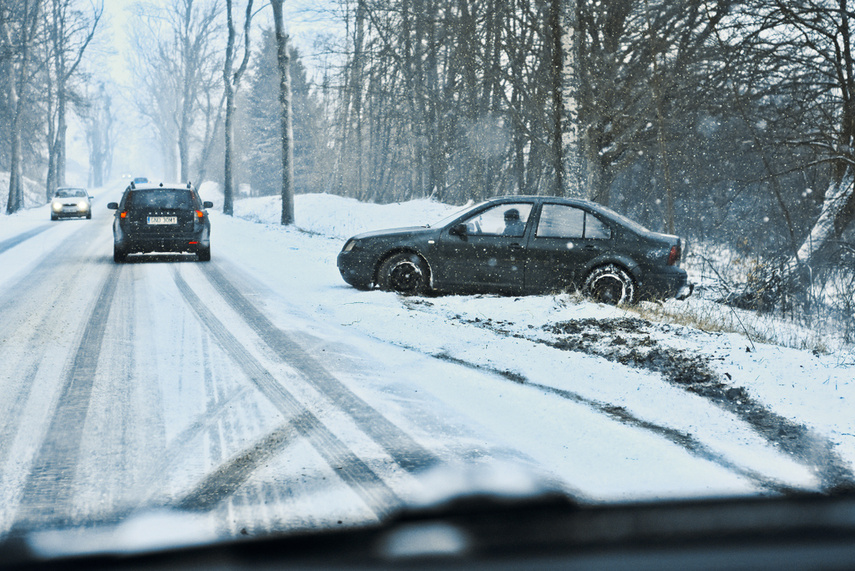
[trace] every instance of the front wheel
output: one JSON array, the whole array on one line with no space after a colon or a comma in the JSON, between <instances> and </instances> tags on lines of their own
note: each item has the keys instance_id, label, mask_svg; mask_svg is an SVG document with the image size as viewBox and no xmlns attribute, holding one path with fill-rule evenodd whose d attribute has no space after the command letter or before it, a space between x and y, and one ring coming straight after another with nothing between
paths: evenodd
<instances>
[{"instance_id":1,"label":"front wheel","mask_svg":"<svg viewBox=\"0 0 855 571\"><path fill-rule=\"evenodd\" d=\"M586 279L583 292L596 301L612 305L633 304L637 301L637 288L631 276L622 268L613 263L593 269Z\"/></svg>"},{"instance_id":2,"label":"front wheel","mask_svg":"<svg viewBox=\"0 0 855 571\"><path fill-rule=\"evenodd\" d=\"M381 264L378 274L378 285L382 290L395 292L406 295L415 295L423 293L428 288L428 273L426 265L422 258L413 253L399 253L391 256Z\"/></svg>"}]
</instances>

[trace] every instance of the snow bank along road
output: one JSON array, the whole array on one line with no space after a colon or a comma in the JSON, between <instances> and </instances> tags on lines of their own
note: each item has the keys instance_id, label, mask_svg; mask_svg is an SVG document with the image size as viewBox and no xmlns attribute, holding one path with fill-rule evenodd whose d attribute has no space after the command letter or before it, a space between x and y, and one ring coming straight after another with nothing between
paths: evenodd
<instances>
[{"instance_id":1,"label":"snow bank along road","mask_svg":"<svg viewBox=\"0 0 855 571\"><path fill-rule=\"evenodd\" d=\"M773 410L757 398L709 378L708 364L641 358L639 351L617 354L589 342L583 327L621 328L623 336L611 346L677 345L673 335L631 337L641 326L609 314L592 321L571 321L549 331L533 326L568 309L557 298L404 298L380 292L357 292L342 283L333 264L341 240L213 215L213 262L198 263L188 256L154 256L113 264L108 191L96 199L93 220L47 223L48 211L39 209L6 218L0 235L0 534L24 528L117 521L140 509L179 508L210 534L231 535L372 521L401 506L471 487L492 486L519 492L530 489L529 475L587 501L827 489L852 482L852 427L828 430ZM680 365L707 374L698 385L679 376Z\"/></svg>"}]
</instances>

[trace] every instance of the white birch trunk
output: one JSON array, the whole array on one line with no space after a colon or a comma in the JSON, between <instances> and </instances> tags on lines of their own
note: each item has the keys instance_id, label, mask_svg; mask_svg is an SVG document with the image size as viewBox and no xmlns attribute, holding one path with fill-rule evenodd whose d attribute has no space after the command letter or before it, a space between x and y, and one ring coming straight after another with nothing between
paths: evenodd
<instances>
[{"instance_id":1,"label":"white birch trunk","mask_svg":"<svg viewBox=\"0 0 855 571\"><path fill-rule=\"evenodd\" d=\"M815 255L835 234L836 219L839 214L853 199L853 192L855 192L855 173L851 167L847 167L842 177L837 181L833 181L828 187L821 213L810 233L797 252L796 262L810 264Z\"/></svg>"},{"instance_id":2,"label":"white birch trunk","mask_svg":"<svg viewBox=\"0 0 855 571\"><path fill-rule=\"evenodd\" d=\"M562 137L566 195L583 197L585 194L582 181L582 157L579 133L579 102L578 98L579 86L579 68L577 38L577 0L563 0L563 7L561 17L561 33L560 42L562 50L562 100L563 104Z\"/></svg>"}]
</instances>

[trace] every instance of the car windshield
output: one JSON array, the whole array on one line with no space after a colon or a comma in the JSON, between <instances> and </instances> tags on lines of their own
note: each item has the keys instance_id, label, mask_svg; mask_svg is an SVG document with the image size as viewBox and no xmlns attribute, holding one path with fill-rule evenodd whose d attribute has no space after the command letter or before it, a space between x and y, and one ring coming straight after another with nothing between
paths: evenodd
<instances>
[{"instance_id":1,"label":"car windshield","mask_svg":"<svg viewBox=\"0 0 855 571\"><path fill-rule=\"evenodd\" d=\"M467 207L459 210L455 210L450 214L445 215L435 223L428 224L427 227L438 228L442 228L459 218L463 217L463 215L470 211L474 210L481 206L481 203L476 205Z\"/></svg>"},{"instance_id":2,"label":"car windshield","mask_svg":"<svg viewBox=\"0 0 855 571\"><path fill-rule=\"evenodd\" d=\"M88 196L85 190L81 189L57 189L55 196L58 198L82 197L86 197Z\"/></svg>"},{"instance_id":3,"label":"car windshield","mask_svg":"<svg viewBox=\"0 0 855 571\"><path fill-rule=\"evenodd\" d=\"M855 13L846 0L797 2L750 0L330 0L288 2L253 0L0 0L0 490L0 550L20 539L86 552L133 539L189 544L359 528L488 500L564 499L583 509L729 498L832 497L855 486ZM495 521L497 538L509 522Z\"/></svg>"}]
</instances>

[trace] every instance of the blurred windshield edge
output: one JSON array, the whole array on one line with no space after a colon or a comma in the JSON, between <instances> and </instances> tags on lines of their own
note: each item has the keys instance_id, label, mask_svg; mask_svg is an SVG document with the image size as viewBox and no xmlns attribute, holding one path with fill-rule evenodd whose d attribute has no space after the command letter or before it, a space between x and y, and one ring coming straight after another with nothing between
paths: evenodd
<instances>
[{"instance_id":1,"label":"blurred windshield edge","mask_svg":"<svg viewBox=\"0 0 855 571\"><path fill-rule=\"evenodd\" d=\"M264 568L271 564L304 566L308 568L397 568L409 562L432 568L490 563L491 568L531 569L549 561L554 565L602 563L608 568L705 569L725 567L751 569L800 569L851 568L855 559L855 499L850 495L827 496L804 495L758 498L734 498L580 506L561 494L546 494L520 498L477 495L456 498L445 504L403 510L377 524L318 531L301 531L251 539L210 542L187 534L188 514L163 512L135 516L111 529L41 531L6 540L0 547L0 569L44 569L75 565L91 568L196 568L210 564L225 569ZM168 536L184 538L184 542L164 540Z\"/></svg>"}]
</instances>

